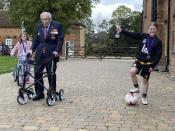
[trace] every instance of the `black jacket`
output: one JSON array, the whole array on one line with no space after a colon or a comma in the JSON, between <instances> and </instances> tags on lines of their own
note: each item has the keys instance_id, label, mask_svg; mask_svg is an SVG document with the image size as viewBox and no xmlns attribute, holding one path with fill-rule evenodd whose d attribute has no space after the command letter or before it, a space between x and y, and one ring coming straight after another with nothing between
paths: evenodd
<instances>
[{"instance_id":1,"label":"black jacket","mask_svg":"<svg viewBox=\"0 0 175 131\"><path fill-rule=\"evenodd\" d=\"M34 41L33 39L32 50L33 52L36 51L36 55L35 59L36 61L40 61L41 57L44 59L50 58L52 56L52 52L57 51L59 54L60 52L61 51L64 39L64 34L62 25L58 22L54 21L53 20L50 24L48 31L48 33L46 39L44 37L44 28L43 24L39 24L36 31ZM45 52L43 55L42 50L44 48L45 48Z\"/></svg>"},{"instance_id":2,"label":"black jacket","mask_svg":"<svg viewBox=\"0 0 175 131\"><path fill-rule=\"evenodd\" d=\"M140 60L141 61L147 62L151 62L154 63L150 66L154 69L158 63L162 55L162 42L157 36L153 38L153 36L152 38L149 34L143 33L139 33L129 32L125 30L121 30L123 31L121 33L128 37L132 38L133 39L139 40L141 41L139 45L137 50L137 54L136 59Z\"/></svg>"}]
</instances>

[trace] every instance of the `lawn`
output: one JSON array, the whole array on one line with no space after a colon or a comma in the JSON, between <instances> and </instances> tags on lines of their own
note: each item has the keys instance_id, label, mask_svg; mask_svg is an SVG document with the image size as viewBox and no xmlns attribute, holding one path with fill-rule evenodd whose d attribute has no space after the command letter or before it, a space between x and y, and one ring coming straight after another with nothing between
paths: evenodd
<instances>
[{"instance_id":1,"label":"lawn","mask_svg":"<svg viewBox=\"0 0 175 131\"><path fill-rule=\"evenodd\" d=\"M7 56L0 56L0 74L11 72L17 63L17 59L15 57Z\"/></svg>"}]
</instances>

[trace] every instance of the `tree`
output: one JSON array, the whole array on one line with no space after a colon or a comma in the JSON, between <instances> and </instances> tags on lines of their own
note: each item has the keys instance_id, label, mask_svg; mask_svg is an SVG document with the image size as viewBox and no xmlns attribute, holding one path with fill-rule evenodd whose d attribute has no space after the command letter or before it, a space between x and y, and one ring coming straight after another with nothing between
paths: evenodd
<instances>
[{"instance_id":1,"label":"tree","mask_svg":"<svg viewBox=\"0 0 175 131\"><path fill-rule=\"evenodd\" d=\"M7 0L0 0L0 9L7 9L8 5L9 5L9 1Z\"/></svg>"},{"instance_id":2,"label":"tree","mask_svg":"<svg viewBox=\"0 0 175 131\"><path fill-rule=\"evenodd\" d=\"M109 22L105 19L103 19L101 23L98 24L98 30L97 28L98 32L106 31L107 32L109 28Z\"/></svg>"},{"instance_id":3,"label":"tree","mask_svg":"<svg viewBox=\"0 0 175 131\"><path fill-rule=\"evenodd\" d=\"M26 29L26 30L29 34L33 34L35 27L39 22L40 20L40 16L39 18L40 13L44 11L48 11L52 13L53 19L56 20L60 21L64 26L65 32L67 32L68 28L71 26L72 22L79 21L79 20L91 15L91 9L93 5L93 2L97 2L100 0L24 0L26 1L20 0L10 0L9 10L9 14L11 21L17 24L21 24L22 21L24 21L24 25Z\"/></svg>"},{"instance_id":4,"label":"tree","mask_svg":"<svg viewBox=\"0 0 175 131\"><path fill-rule=\"evenodd\" d=\"M135 11L133 11L132 15L131 19L132 17L131 26L132 24L131 30L136 32L140 32L141 30L141 21L142 17L141 16L141 12Z\"/></svg>"},{"instance_id":5,"label":"tree","mask_svg":"<svg viewBox=\"0 0 175 131\"><path fill-rule=\"evenodd\" d=\"M0 0L0 9L3 9L4 5L2 0Z\"/></svg>"},{"instance_id":6,"label":"tree","mask_svg":"<svg viewBox=\"0 0 175 131\"><path fill-rule=\"evenodd\" d=\"M114 36L116 32L116 25L120 26L124 29L126 29L130 31L139 32L141 27L141 13L137 11L133 11L129 8L125 6L120 6L115 10L114 11L112 15L112 19L110 20L110 24L109 35L110 39L115 39ZM123 46L133 45L137 44L137 41L136 41L124 36L123 35L119 41L119 45L120 44L119 46Z\"/></svg>"},{"instance_id":7,"label":"tree","mask_svg":"<svg viewBox=\"0 0 175 131\"><path fill-rule=\"evenodd\" d=\"M111 24L116 25L120 25L122 27L126 28L130 28L131 26L130 22L131 23L132 12L131 9L127 7L122 5L123 6L119 6L116 10L114 10L112 14L112 18L110 22Z\"/></svg>"},{"instance_id":8,"label":"tree","mask_svg":"<svg viewBox=\"0 0 175 131\"><path fill-rule=\"evenodd\" d=\"M85 31L85 42L87 49L86 47L87 52L91 52L92 50L92 41L94 34L94 28L95 24L94 26L92 19L90 17L86 17L86 18L81 20L81 23L85 25L86 26Z\"/></svg>"},{"instance_id":9,"label":"tree","mask_svg":"<svg viewBox=\"0 0 175 131\"><path fill-rule=\"evenodd\" d=\"M95 26L91 18L90 17L86 17L86 18L81 20L81 23L86 26L85 31L86 34L93 34L94 32L94 28Z\"/></svg>"},{"instance_id":10,"label":"tree","mask_svg":"<svg viewBox=\"0 0 175 131\"><path fill-rule=\"evenodd\" d=\"M115 10L114 11L112 15L112 18L110 22L111 27L112 26L116 25L120 26L119 25L123 28L127 29L131 31L140 31L141 25L141 12L135 11L131 11L131 9L125 6L120 6Z\"/></svg>"}]
</instances>

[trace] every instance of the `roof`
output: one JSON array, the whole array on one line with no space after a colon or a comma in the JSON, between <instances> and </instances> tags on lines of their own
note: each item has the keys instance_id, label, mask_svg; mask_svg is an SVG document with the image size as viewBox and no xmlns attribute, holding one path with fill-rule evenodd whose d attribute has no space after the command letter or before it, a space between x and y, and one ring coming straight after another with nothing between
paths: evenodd
<instances>
[{"instance_id":1,"label":"roof","mask_svg":"<svg viewBox=\"0 0 175 131\"><path fill-rule=\"evenodd\" d=\"M0 10L0 17L1 15L0 20L0 27L20 27L20 25L13 24L12 21L11 23L8 15L8 12L4 10Z\"/></svg>"}]
</instances>

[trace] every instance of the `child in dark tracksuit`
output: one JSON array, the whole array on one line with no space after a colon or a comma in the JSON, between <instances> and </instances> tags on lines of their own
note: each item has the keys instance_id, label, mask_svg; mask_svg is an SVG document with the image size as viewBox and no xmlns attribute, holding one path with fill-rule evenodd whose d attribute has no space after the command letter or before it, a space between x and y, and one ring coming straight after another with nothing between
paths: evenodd
<instances>
[{"instance_id":1,"label":"child in dark tracksuit","mask_svg":"<svg viewBox=\"0 0 175 131\"><path fill-rule=\"evenodd\" d=\"M132 66L130 73L131 73L131 77L134 87L134 88L130 90L130 92L135 93L139 93L139 86L137 78L137 76L135 75L140 74L143 78L143 91L142 98L141 100L142 104L146 105L148 104L147 97L148 87L149 83L148 83L150 75L150 74L154 69L158 63L161 57L162 53L162 41L158 38L157 33L157 31L158 27L156 23L152 22L150 25L148 34L144 33L139 33L129 32L120 28L117 29L117 31L126 36L137 40L140 40L141 42L138 47L137 52L136 59Z\"/></svg>"}]
</instances>

